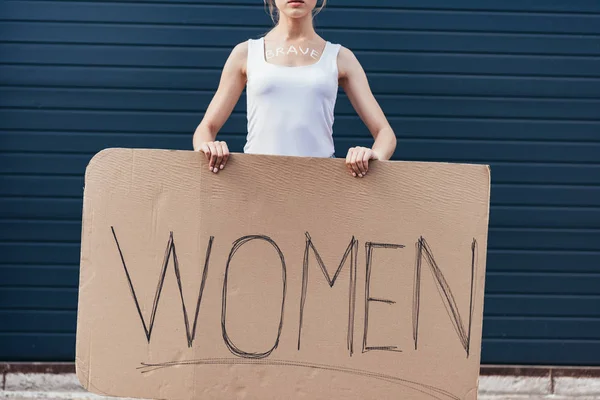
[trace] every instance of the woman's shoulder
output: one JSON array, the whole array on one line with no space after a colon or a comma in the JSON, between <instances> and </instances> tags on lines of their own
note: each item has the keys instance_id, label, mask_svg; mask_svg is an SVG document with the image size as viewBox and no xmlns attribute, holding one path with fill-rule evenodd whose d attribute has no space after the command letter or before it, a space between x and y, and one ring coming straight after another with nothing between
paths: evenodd
<instances>
[{"instance_id":1,"label":"woman's shoulder","mask_svg":"<svg viewBox=\"0 0 600 400\"><path fill-rule=\"evenodd\" d=\"M236 44L231 50L229 58L235 61L241 61L239 62L245 61L248 55L249 47L249 42L247 39L246 41Z\"/></svg>"},{"instance_id":2,"label":"woman's shoulder","mask_svg":"<svg viewBox=\"0 0 600 400\"><path fill-rule=\"evenodd\" d=\"M337 58L338 70L341 78L344 78L348 76L350 72L362 69L359 61L353 51L347 47L338 44L339 48Z\"/></svg>"},{"instance_id":3,"label":"woman's shoulder","mask_svg":"<svg viewBox=\"0 0 600 400\"><path fill-rule=\"evenodd\" d=\"M331 44L338 47L339 57L343 57L347 58L350 57L354 57L354 54L352 50L345 46L341 44L337 43L333 43Z\"/></svg>"},{"instance_id":4,"label":"woman's shoulder","mask_svg":"<svg viewBox=\"0 0 600 400\"><path fill-rule=\"evenodd\" d=\"M232 55L233 53L240 54L244 55L243 54L248 52L248 49L251 44L249 43L254 39L249 39L242 42L237 43L233 48L232 51Z\"/></svg>"},{"instance_id":5,"label":"woman's shoulder","mask_svg":"<svg viewBox=\"0 0 600 400\"><path fill-rule=\"evenodd\" d=\"M354 57L354 53L347 47L340 43L336 42L332 42L326 39L324 39L326 43L337 50L338 54L338 59L341 58L345 59Z\"/></svg>"},{"instance_id":6,"label":"woman's shoulder","mask_svg":"<svg viewBox=\"0 0 600 400\"><path fill-rule=\"evenodd\" d=\"M246 70L246 62L248 55L248 42L246 41L237 44L232 48L225 64L224 68L231 69L235 69L244 74L245 74Z\"/></svg>"},{"instance_id":7,"label":"woman's shoulder","mask_svg":"<svg viewBox=\"0 0 600 400\"><path fill-rule=\"evenodd\" d=\"M346 63L348 62L353 63L356 59L356 57L353 51L347 47L339 43L333 43L329 42L331 45L337 48L337 52L338 62Z\"/></svg>"}]
</instances>

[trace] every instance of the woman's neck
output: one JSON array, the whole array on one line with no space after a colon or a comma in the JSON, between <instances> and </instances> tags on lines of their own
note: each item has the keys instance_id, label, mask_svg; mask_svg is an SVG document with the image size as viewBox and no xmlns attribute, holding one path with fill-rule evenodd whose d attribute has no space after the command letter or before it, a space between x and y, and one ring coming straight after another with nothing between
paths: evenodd
<instances>
[{"instance_id":1,"label":"woman's neck","mask_svg":"<svg viewBox=\"0 0 600 400\"><path fill-rule=\"evenodd\" d=\"M289 18L283 15L282 15L277 25L273 28L272 33L278 40L286 41L291 40L291 41L300 40L313 40L317 35L314 29L311 15L309 15L304 18Z\"/></svg>"}]
</instances>

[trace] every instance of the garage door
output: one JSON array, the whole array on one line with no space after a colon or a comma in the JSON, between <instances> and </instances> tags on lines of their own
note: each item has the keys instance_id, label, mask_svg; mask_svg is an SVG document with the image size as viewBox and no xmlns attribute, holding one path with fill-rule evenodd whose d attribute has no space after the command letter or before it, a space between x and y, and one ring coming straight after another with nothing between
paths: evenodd
<instances>
[{"instance_id":1,"label":"garage door","mask_svg":"<svg viewBox=\"0 0 600 400\"><path fill-rule=\"evenodd\" d=\"M342 43L354 50L366 69L373 89L400 139L395 159L487 163L492 165L493 184L483 351L483 363L536 364L598 364L600 358L600 1L447 0L330 0L330 7L317 18L320 31L328 40ZM234 44L267 31L270 22L260 0L78 1L0 1L0 360L74 360L80 227L84 167L95 152L110 146L191 149L191 135L216 89L221 67ZM339 155L350 146L369 143L368 134L343 94L336 108L335 137ZM244 97L221 133L235 152L241 150L246 130Z\"/></svg>"}]
</instances>

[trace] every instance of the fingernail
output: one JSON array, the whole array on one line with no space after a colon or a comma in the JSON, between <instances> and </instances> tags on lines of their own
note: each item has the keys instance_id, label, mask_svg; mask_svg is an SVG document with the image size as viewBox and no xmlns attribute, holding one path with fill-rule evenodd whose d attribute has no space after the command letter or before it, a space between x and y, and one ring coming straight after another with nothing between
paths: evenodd
<instances>
[{"instance_id":1,"label":"fingernail","mask_svg":"<svg viewBox=\"0 0 600 400\"><path fill-rule=\"evenodd\" d=\"M218 172L218 168L215 167L213 172L216 173Z\"/></svg>"},{"instance_id":2,"label":"fingernail","mask_svg":"<svg viewBox=\"0 0 600 400\"><path fill-rule=\"evenodd\" d=\"M224 166L222 163L220 166L220 169L223 169L224 167Z\"/></svg>"},{"instance_id":3,"label":"fingernail","mask_svg":"<svg viewBox=\"0 0 600 400\"><path fill-rule=\"evenodd\" d=\"M355 178L356 177L356 173L353 172L352 174Z\"/></svg>"},{"instance_id":4,"label":"fingernail","mask_svg":"<svg viewBox=\"0 0 600 400\"><path fill-rule=\"evenodd\" d=\"M362 178L364 176L362 174L358 174L360 175L358 176Z\"/></svg>"}]
</instances>

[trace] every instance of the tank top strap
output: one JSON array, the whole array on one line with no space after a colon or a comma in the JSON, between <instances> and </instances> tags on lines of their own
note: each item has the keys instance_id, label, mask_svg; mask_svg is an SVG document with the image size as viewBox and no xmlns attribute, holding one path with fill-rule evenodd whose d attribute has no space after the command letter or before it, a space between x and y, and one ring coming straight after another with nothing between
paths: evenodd
<instances>
[{"instance_id":1,"label":"tank top strap","mask_svg":"<svg viewBox=\"0 0 600 400\"><path fill-rule=\"evenodd\" d=\"M335 60L336 60L342 45L329 42L328 42L327 46L327 50L323 55Z\"/></svg>"},{"instance_id":2,"label":"tank top strap","mask_svg":"<svg viewBox=\"0 0 600 400\"><path fill-rule=\"evenodd\" d=\"M258 39L248 39L247 69L248 76L256 69L260 69L261 65L264 60L263 38Z\"/></svg>"},{"instance_id":3,"label":"tank top strap","mask_svg":"<svg viewBox=\"0 0 600 400\"><path fill-rule=\"evenodd\" d=\"M341 45L327 42L325 49L322 55L323 59L318 63L325 66L329 69L337 73L338 68L337 61L339 52L341 48Z\"/></svg>"}]
</instances>

